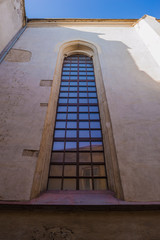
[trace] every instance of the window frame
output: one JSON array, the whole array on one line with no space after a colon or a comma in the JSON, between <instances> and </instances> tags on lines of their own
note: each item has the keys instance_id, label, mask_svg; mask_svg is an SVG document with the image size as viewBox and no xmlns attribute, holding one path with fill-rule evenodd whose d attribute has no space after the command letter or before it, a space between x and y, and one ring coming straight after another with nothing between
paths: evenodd
<instances>
[{"instance_id":1,"label":"window frame","mask_svg":"<svg viewBox=\"0 0 160 240\"><path fill-rule=\"evenodd\" d=\"M104 147L104 152L105 156L109 190L114 192L116 197L120 199L124 199L117 157L112 128L112 126L109 112L107 100L106 93L102 76L99 58L100 52L100 48L94 44L81 40L73 40L75 41L64 42L59 49L57 59L50 96L46 116L41 141L39 154L36 165L31 192L30 199L37 197L42 192L46 191L48 178L49 166L52 146L52 142L55 123L55 119L57 103L58 99L58 91L60 87L62 67L63 61L65 57L70 55L77 54L84 54L90 57L92 57L93 61L97 90L101 119L102 130Z\"/></svg>"}]
</instances>

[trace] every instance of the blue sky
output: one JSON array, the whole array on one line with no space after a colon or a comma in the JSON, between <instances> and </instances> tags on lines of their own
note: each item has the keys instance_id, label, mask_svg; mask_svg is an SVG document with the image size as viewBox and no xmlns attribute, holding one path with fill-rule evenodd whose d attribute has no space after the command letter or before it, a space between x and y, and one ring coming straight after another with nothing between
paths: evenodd
<instances>
[{"instance_id":1,"label":"blue sky","mask_svg":"<svg viewBox=\"0 0 160 240\"><path fill-rule=\"evenodd\" d=\"M139 18L146 14L153 16L160 19L160 0L25 0L26 8L26 14L28 18Z\"/></svg>"}]
</instances>

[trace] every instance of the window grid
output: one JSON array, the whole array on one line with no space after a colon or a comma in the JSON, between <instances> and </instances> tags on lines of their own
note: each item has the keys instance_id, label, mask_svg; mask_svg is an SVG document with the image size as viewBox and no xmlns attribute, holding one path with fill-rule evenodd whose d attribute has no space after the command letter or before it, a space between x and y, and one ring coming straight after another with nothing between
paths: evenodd
<instances>
[{"instance_id":1,"label":"window grid","mask_svg":"<svg viewBox=\"0 0 160 240\"><path fill-rule=\"evenodd\" d=\"M83 55L73 55L64 59L59 96L57 107L57 111L53 142L49 175L48 182L48 190L106 190L107 186L106 170L104 158L103 143L98 103L94 73L93 63L91 58Z\"/></svg>"}]
</instances>

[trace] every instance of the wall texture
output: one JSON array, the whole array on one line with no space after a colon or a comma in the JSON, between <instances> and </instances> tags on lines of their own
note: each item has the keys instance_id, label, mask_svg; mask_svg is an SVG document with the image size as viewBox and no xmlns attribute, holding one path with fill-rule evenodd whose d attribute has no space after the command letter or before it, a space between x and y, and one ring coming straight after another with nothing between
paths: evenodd
<instances>
[{"instance_id":1,"label":"wall texture","mask_svg":"<svg viewBox=\"0 0 160 240\"><path fill-rule=\"evenodd\" d=\"M78 39L90 42L97 46L102 72L111 118L122 184L125 200L130 201L160 201L160 180L159 176L160 168L160 146L159 148L160 136L160 71L159 66L148 49L140 35L134 27L120 26L107 26L103 25L95 26L79 26L75 24L64 26L56 26L49 24L48 26L38 27L28 27L16 44L13 49L11 62L9 56L0 66L1 91L0 100L1 104L0 123L1 130L0 141L0 162L1 166L0 171L0 186L1 200L29 200L36 163L37 155L32 153L39 150L45 117L50 93L50 87L40 86L41 80L52 80L55 69L59 47L65 42ZM20 62L15 59L13 55L18 53L19 49L25 52ZM24 149L33 150L28 154L24 154ZM6 3L0 2L1 5Z\"/></svg>"},{"instance_id":2,"label":"wall texture","mask_svg":"<svg viewBox=\"0 0 160 240\"><path fill-rule=\"evenodd\" d=\"M22 27L24 20L24 1L22 0L0 0L0 53L20 29Z\"/></svg>"},{"instance_id":3,"label":"wall texture","mask_svg":"<svg viewBox=\"0 0 160 240\"><path fill-rule=\"evenodd\" d=\"M61 211L49 209L33 209L27 210L22 209L16 210L1 210L0 221L0 230L1 228L0 237L2 239L9 240L13 239L20 240L76 240L95 240L99 239L104 240L143 240L141 239L150 240L156 240L160 239L159 223L160 221L160 212L149 211L149 212L144 211L126 212L118 211L120 212L108 211L85 211L82 209L78 211Z\"/></svg>"}]
</instances>

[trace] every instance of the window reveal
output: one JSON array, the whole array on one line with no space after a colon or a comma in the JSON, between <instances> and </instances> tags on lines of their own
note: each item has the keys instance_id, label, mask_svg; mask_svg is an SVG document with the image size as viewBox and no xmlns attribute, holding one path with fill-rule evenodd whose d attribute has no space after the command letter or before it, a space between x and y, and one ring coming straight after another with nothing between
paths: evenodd
<instances>
[{"instance_id":1,"label":"window reveal","mask_svg":"<svg viewBox=\"0 0 160 240\"><path fill-rule=\"evenodd\" d=\"M57 111L52 150L48 183L48 190L107 190L107 185L106 170L104 158L103 143L100 119L94 72L92 59L90 57L83 55L72 55L64 59L58 103L57 107Z\"/></svg>"}]
</instances>

